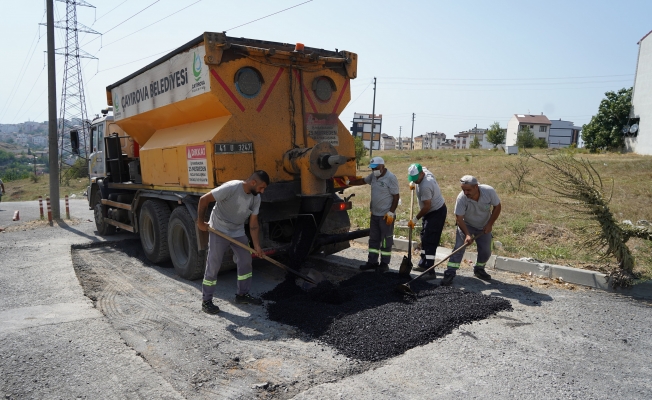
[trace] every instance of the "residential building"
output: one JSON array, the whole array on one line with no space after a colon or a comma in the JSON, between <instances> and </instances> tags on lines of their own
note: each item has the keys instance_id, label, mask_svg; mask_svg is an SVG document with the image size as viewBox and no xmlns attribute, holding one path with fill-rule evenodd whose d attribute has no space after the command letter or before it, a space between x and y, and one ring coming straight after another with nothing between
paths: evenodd
<instances>
[{"instance_id":1,"label":"residential building","mask_svg":"<svg viewBox=\"0 0 652 400\"><path fill-rule=\"evenodd\" d=\"M453 136L455 137L456 148L460 149L469 148L469 133L467 132L461 132Z\"/></svg>"},{"instance_id":2,"label":"residential building","mask_svg":"<svg viewBox=\"0 0 652 400\"><path fill-rule=\"evenodd\" d=\"M411 142L410 138L399 138L399 140L397 144L397 149L402 150L411 150Z\"/></svg>"},{"instance_id":3,"label":"residential building","mask_svg":"<svg viewBox=\"0 0 652 400\"><path fill-rule=\"evenodd\" d=\"M470 148L471 144L474 140L476 136L480 144L480 148L490 148L494 146L486 140L486 135L487 129L479 128L477 126L466 131L461 132L457 135L454 136L459 139L458 148Z\"/></svg>"},{"instance_id":4,"label":"residential building","mask_svg":"<svg viewBox=\"0 0 652 400\"><path fill-rule=\"evenodd\" d=\"M627 129L625 136L625 144L626 150L640 154L648 155L652 155L652 30L638 42L639 48L635 79L633 88L632 105L630 112L630 119L628 125L623 130Z\"/></svg>"},{"instance_id":5,"label":"residential building","mask_svg":"<svg viewBox=\"0 0 652 400\"><path fill-rule=\"evenodd\" d=\"M48 145L48 137L46 136L32 136L31 139L33 144L40 146L44 146Z\"/></svg>"},{"instance_id":6,"label":"residential building","mask_svg":"<svg viewBox=\"0 0 652 400\"><path fill-rule=\"evenodd\" d=\"M424 149L424 135L421 135L414 138L414 150L419 150Z\"/></svg>"},{"instance_id":7,"label":"residential building","mask_svg":"<svg viewBox=\"0 0 652 400\"><path fill-rule=\"evenodd\" d=\"M439 149L444 141L446 140L446 134L444 133L439 132L435 131L436 132L428 132L425 134L428 138L429 145L428 148L433 149Z\"/></svg>"},{"instance_id":8,"label":"residential building","mask_svg":"<svg viewBox=\"0 0 652 400\"><path fill-rule=\"evenodd\" d=\"M506 146L515 146L517 141L517 134L527 125L537 138L542 138L549 142L549 132L551 124L550 120L541 112L541 115L521 114L514 114L508 123L506 137Z\"/></svg>"},{"instance_id":9,"label":"residential building","mask_svg":"<svg viewBox=\"0 0 652 400\"><path fill-rule=\"evenodd\" d=\"M354 117L352 122L351 131L352 136L357 137L363 136L363 142L365 147L369 149L371 145L369 141L373 122L374 142L374 150L380 149L380 135L382 127L382 114L376 115L361 113L354 113ZM363 133L367 133L367 135L363 135Z\"/></svg>"},{"instance_id":10,"label":"residential building","mask_svg":"<svg viewBox=\"0 0 652 400\"><path fill-rule=\"evenodd\" d=\"M457 144L456 140L452 139L446 139L440 143L439 148L439 149L446 150L453 149L457 148Z\"/></svg>"},{"instance_id":11,"label":"residential building","mask_svg":"<svg viewBox=\"0 0 652 400\"><path fill-rule=\"evenodd\" d=\"M582 128L574 125L574 123L570 121L564 121L560 120L551 120L550 130L548 140L548 148L560 148L567 147L573 144L578 145L580 134Z\"/></svg>"},{"instance_id":12,"label":"residential building","mask_svg":"<svg viewBox=\"0 0 652 400\"><path fill-rule=\"evenodd\" d=\"M380 150L394 150L397 148L396 145L396 139L393 137L387 134L381 134L380 145Z\"/></svg>"}]
</instances>

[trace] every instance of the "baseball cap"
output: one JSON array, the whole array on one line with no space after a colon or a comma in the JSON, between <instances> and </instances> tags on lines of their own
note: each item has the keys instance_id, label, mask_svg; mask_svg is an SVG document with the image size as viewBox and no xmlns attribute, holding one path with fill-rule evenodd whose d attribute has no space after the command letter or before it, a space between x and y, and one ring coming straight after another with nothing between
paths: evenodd
<instances>
[{"instance_id":1,"label":"baseball cap","mask_svg":"<svg viewBox=\"0 0 652 400\"><path fill-rule=\"evenodd\" d=\"M464 175L460 180L461 184L467 184L474 185L478 185L478 181L477 178L471 175Z\"/></svg>"},{"instance_id":2,"label":"baseball cap","mask_svg":"<svg viewBox=\"0 0 652 400\"><path fill-rule=\"evenodd\" d=\"M415 164L411 164L408 168L408 181L411 182L415 182L419 179L419 175L423 170L422 166L418 163L413 163Z\"/></svg>"},{"instance_id":3,"label":"baseball cap","mask_svg":"<svg viewBox=\"0 0 652 400\"><path fill-rule=\"evenodd\" d=\"M369 169L370 168L375 168L379 166L377 165L384 165L385 163L382 157L373 157L370 161Z\"/></svg>"}]
</instances>

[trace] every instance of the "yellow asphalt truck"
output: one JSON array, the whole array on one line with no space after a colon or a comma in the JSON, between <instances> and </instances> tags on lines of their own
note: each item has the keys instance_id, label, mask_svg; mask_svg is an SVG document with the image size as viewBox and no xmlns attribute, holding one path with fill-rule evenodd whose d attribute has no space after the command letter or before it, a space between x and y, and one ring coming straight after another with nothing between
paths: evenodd
<instances>
[{"instance_id":1,"label":"yellow asphalt truck","mask_svg":"<svg viewBox=\"0 0 652 400\"><path fill-rule=\"evenodd\" d=\"M256 170L266 170L272 182L262 196L259 218L261 222L261 245L267 254L286 253L294 266L298 266L308 254L318 252L330 254L348 247L351 239L368 236L369 230L350 231L350 199L339 196L346 187L347 178L356 175L354 140L338 116L350 100L350 80L356 78L357 54L345 51L334 51L259 40L229 37L222 33L207 32L134 73L107 87L108 108L91 123L88 200L100 235L110 235L118 229L138 233L146 256L155 263L171 260L178 275L189 280L203 276L208 235L196 228L198 198L210 190L230 180L245 180Z\"/></svg>"}]
</instances>

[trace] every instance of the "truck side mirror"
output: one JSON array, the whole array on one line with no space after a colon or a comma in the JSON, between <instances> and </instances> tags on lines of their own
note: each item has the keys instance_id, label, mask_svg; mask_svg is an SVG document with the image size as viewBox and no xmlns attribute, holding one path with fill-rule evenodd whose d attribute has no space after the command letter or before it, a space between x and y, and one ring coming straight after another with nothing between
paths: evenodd
<instances>
[{"instance_id":1,"label":"truck side mirror","mask_svg":"<svg viewBox=\"0 0 652 400\"><path fill-rule=\"evenodd\" d=\"M79 135L77 130L71 130L70 132L70 136L71 150L73 154L78 155L79 155Z\"/></svg>"}]
</instances>

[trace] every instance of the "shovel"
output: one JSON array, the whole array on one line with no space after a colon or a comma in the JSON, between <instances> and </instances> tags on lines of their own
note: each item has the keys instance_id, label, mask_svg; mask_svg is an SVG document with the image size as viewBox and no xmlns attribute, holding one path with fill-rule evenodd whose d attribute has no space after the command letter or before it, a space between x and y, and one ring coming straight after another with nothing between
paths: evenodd
<instances>
[{"instance_id":1,"label":"shovel","mask_svg":"<svg viewBox=\"0 0 652 400\"><path fill-rule=\"evenodd\" d=\"M278 267L279 267L299 277L308 283L315 286L323 279L317 271L311 271L310 273L311 277L307 276L279 262L264 254L263 254L262 258ZM254 249L232 238L225 234L214 229L209 226L208 230L213 233L246 250L251 253L255 253ZM304 289L308 289L305 286Z\"/></svg>"},{"instance_id":2,"label":"shovel","mask_svg":"<svg viewBox=\"0 0 652 400\"><path fill-rule=\"evenodd\" d=\"M412 269L413 265L411 260L412 252L412 228L409 228L408 237L408 251L407 256L404 256L401 264L399 270L399 275L409 275ZM413 215L413 211L414 195L415 190L411 190L411 194L410 213L409 217L411 222Z\"/></svg>"},{"instance_id":3,"label":"shovel","mask_svg":"<svg viewBox=\"0 0 652 400\"><path fill-rule=\"evenodd\" d=\"M398 285L395 289L399 292L410 295L416 296L416 293L411 289L409 285L416 280L420 278L431 270L440 265L449 259L453 255L459 252L464 250L469 244L464 244L439 262L424 271L419 275L408 282L404 284ZM473 241L485 233L481 233L476 236L472 236Z\"/></svg>"}]
</instances>

